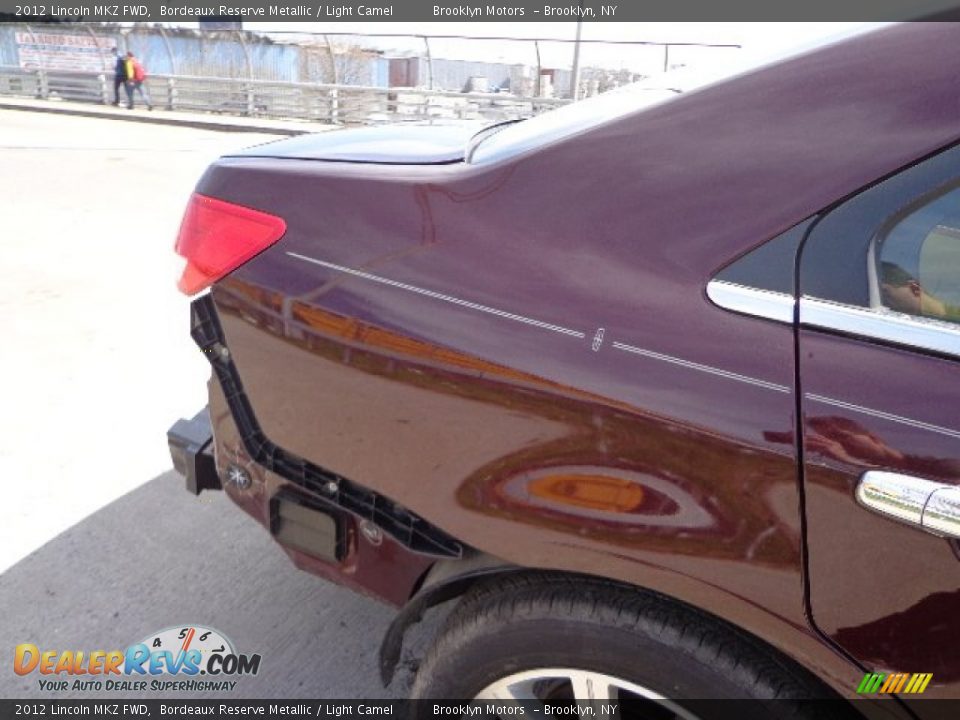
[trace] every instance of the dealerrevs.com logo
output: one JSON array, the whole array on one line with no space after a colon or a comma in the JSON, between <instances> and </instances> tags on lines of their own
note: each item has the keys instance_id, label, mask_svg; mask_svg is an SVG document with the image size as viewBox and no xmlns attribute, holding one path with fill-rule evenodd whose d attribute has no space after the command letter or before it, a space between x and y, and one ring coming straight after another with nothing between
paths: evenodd
<instances>
[{"instance_id":1,"label":"dealerrevs.com logo","mask_svg":"<svg viewBox=\"0 0 960 720\"><path fill-rule=\"evenodd\" d=\"M72 650L42 649L32 642L16 645L14 656L14 672L22 677L36 674L40 690L54 692L71 690L136 692L149 691L231 691L237 686L237 677L257 674L260 668L261 654L237 654L231 641L219 631L196 625L169 628L153 634L123 650Z\"/></svg>"}]
</instances>

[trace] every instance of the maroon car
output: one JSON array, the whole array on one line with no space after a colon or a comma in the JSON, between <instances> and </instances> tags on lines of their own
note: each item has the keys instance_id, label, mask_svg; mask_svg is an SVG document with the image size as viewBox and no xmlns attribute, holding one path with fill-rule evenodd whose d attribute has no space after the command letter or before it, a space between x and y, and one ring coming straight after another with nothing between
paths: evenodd
<instances>
[{"instance_id":1,"label":"maroon car","mask_svg":"<svg viewBox=\"0 0 960 720\"><path fill-rule=\"evenodd\" d=\"M204 174L186 212L176 250L188 261L179 287L192 296L192 336L212 364L208 411L174 426L168 437L176 464L192 491L221 487L272 534L299 567L400 607L381 649L382 676L390 682L407 628L431 605L458 600L413 683L415 697L646 700L666 718L710 714L690 698L882 698L882 717L910 716L898 698L960 698L960 186L960 24L918 23L881 28L680 95L671 88L626 90L480 133L458 127L367 128L284 140L222 158ZM754 703L741 716L772 717L770 706Z\"/></svg>"}]
</instances>

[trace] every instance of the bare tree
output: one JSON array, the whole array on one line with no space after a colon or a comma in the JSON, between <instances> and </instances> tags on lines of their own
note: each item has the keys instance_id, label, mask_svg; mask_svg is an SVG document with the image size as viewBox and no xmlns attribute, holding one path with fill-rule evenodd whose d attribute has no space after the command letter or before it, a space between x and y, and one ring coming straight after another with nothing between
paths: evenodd
<instances>
[{"instance_id":1,"label":"bare tree","mask_svg":"<svg viewBox=\"0 0 960 720\"><path fill-rule=\"evenodd\" d=\"M332 84L361 85L374 85L374 63L379 56L378 52L347 43L326 43L318 41L303 44L305 51L301 56L301 77L309 81Z\"/></svg>"}]
</instances>

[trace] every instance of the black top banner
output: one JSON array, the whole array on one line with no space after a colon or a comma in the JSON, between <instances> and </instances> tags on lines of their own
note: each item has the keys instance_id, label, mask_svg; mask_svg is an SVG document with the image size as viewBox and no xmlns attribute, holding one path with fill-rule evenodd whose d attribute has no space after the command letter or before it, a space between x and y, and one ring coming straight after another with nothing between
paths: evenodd
<instances>
[{"instance_id":1,"label":"black top banner","mask_svg":"<svg viewBox=\"0 0 960 720\"><path fill-rule=\"evenodd\" d=\"M555 22L754 21L859 21L960 20L960 0L808 0L802 3L771 2L767 0L625 0L554 2L513 0L489 2L450 2L442 0L373 0L333 2L314 2L310 0L234 0L195 2L183 0L132 0L119 4L70 0L59 2L30 2L26 0L0 0L0 20L21 22L110 21L167 22L224 20L333 23L342 22Z\"/></svg>"}]
</instances>

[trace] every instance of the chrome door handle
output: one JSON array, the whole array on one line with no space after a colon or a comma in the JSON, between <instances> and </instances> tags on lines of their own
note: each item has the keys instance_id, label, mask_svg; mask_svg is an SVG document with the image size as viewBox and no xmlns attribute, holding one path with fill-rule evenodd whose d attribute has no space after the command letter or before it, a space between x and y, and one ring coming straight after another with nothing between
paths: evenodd
<instances>
[{"instance_id":1,"label":"chrome door handle","mask_svg":"<svg viewBox=\"0 0 960 720\"><path fill-rule=\"evenodd\" d=\"M960 488L950 487L936 490L929 499L925 507L922 518L922 525L925 530L950 537L960 537Z\"/></svg>"},{"instance_id":2,"label":"chrome door handle","mask_svg":"<svg viewBox=\"0 0 960 720\"><path fill-rule=\"evenodd\" d=\"M867 471L861 476L856 491L856 499L863 506L875 512L898 520L935 535L956 538L960 538L960 486L949 485L907 475L884 471Z\"/></svg>"}]
</instances>

